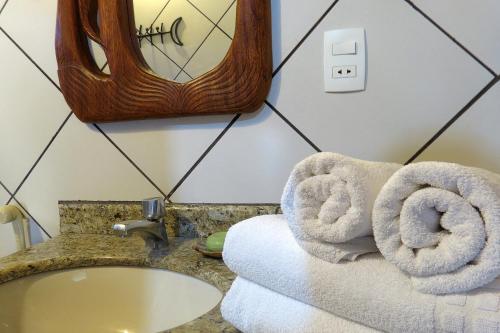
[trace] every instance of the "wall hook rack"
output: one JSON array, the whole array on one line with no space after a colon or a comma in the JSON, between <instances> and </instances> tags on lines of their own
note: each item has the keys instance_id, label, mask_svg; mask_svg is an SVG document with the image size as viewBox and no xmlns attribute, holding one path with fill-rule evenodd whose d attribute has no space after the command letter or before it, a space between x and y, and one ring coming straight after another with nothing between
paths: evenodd
<instances>
[{"instance_id":1,"label":"wall hook rack","mask_svg":"<svg viewBox=\"0 0 500 333\"><path fill-rule=\"evenodd\" d=\"M178 32L179 26L182 21L182 17L178 17L178 18L174 20L171 26L169 31L165 31L163 22L160 26L153 27L153 25L145 28L141 24L137 30L137 39L138 37L140 47L142 47L142 41L145 37L153 45L153 37L160 36L161 43L164 44L164 35L170 35L173 42L177 45L182 46L184 45L181 40Z\"/></svg>"}]
</instances>

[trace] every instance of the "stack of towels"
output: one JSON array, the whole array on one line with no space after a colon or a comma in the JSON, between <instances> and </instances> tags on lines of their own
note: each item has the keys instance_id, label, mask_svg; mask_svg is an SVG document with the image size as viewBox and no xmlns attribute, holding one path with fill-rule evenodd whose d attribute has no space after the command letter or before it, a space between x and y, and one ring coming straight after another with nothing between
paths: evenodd
<instances>
[{"instance_id":1,"label":"stack of towels","mask_svg":"<svg viewBox=\"0 0 500 333\"><path fill-rule=\"evenodd\" d=\"M226 265L238 275L222 304L222 316L243 332L437 332L500 333L500 265L500 176L485 170L441 162L424 162L403 166L398 164L362 161L333 153L318 153L300 162L291 173L282 197L283 215L260 216L239 223L231 228L226 238L223 255Z\"/></svg>"}]
</instances>

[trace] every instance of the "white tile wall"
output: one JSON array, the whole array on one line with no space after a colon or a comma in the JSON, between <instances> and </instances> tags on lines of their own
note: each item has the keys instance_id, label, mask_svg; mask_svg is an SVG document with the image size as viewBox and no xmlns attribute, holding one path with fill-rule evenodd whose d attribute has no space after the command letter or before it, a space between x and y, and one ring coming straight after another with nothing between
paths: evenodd
<instances>
[{"instance_id":1,"label":"white tile wall","mask_svg":"<svg viewBox=\"0 0 500 333\"><path fill-rule=\"evenodd\" d=\"M35 218L41 222L50 235L58 235L58 212L57 201L61 199L75 200L87 198L99 200L125 200L129 199L138 200L150 196L161 195L145 177L100 133L92 127L81 123L76 117L72 116L52 145L50 149L38 165L15 197L24 205Z\"/></svg>"},{"instance_id":2,"label":"white tile wall","mask_svg":"<svg viewBox=\"0 0 500 333\"><path fill-rule=\"evenodd\" d=\"M479 2L414 0L415 8L405 0L314 0L272 0L274 69L279 69L274 78L268 106L253 114L239 117L223 116L157 120L99 125L107 137L93 126L82 124L72 115L59 133L57 130L69 113L60 93L36 66L57 83L56 64L53 47L56 0L9 0L0 15L0 149L0 181L15 193L15 198L51 236L58 235L57 201L62 199L133 200L159 194L178 202L278 202L283 185L293 164L315 151L314 145L324 150L333 150L364 158L405 162L418 151L462 109L463 115L415 158L449 160L484 167L500 172L498 103L500 90L498 83L478 99L474 98L494 77L489 68L500 71L499 32L497 14L500 10L500 2L486 0ZM366 27L368 51L367 89L363 92L342 94L325 94L322 85L322 35L325 30L358 26ZM167 43L163 51L186 67L176 80L187 81L201 72L195 63L187 62L191 55L199 59L206 58L207 50L199 45L222 14L207 7L204 13L210 20L197 11L199 25L186 22L182 35L200 39L182 49ZM234 23L224 16L213 37L226 47L229 41L222 31L231 35ZM171 9L161 21L170 24L177 14ZM43 231L32 224L38 241L44 240ZM210 4L206 1L188 0L199 8ZM169 6L180 7L181 0L170 0ZM9 199L0 188L0 203ZM151 3L161 9L168 0ZM174 73L180 66L172 66L165 75ZM0 240L13 236L1 231ZM12 37L26 55L4 34ZM471 99L475 102L470 108L464 108ZM0 244L0 255L8 252ZM230 0L217 0L230 6Z\"/></svg>"},{"instance_id":3,"label":"white tile wall","mask_svg":"<svg viewBox=\"0 0 500 333\"><path fill-rule=\"evenodd\" d=\"M405 162L422 144L422 139L430 137L493 77L445 36L437 30L403 1L397 0L374 1L368 0L350 0L339 2L333 11L316 29L274 80L270 100L283 114L323 150L338 151L361 158ZM368 72L366 91L357 93L329 94L323 92L323 54L318 52L322 44L324 31L344 27L366 27ZM389 12L392 19L386 19Z\"/></svg>"},{"instance_id":4,"label":"white tile wall","mask_svg":"<svg viewBox=\"0 0 500 333\"><path fill-rule=\"evenodd\" d=\"M162 13L156 23L164 22L167 26L167 31L172 22L179 17L184 18L179 28L184 46L179 46L171 42L162 44L156 44L162 51L170 56L174 62L181 66L185 65L190 57L194 54L202 42L209 34L213 28L213 24L204 16L192 6L188 4L186 0L170 0L167 8ZM136 22L137 26L141 22Z\"/></svg>"},{"instance_id":5,"label":"white tile wall","mask_svg":"<svg viewBox=\"0 0 500 333\"><path fill-rule=\"evenodd\" d=\"M414 3L450 34L469 49L484 62L498 73L500 73L500 44L498 41L500 30L500 20L491 18L500 13L498 0L483 0L473 3L468 0L442 0L438 1L430 0L413 0Z\"/></svg>"},{"instance_id":6,"label":"white tile wall","mask_svg":"<svg viewBox=\"0 0 500 333\"><path fill-rule=\"evenodd\" d=\"M56 18L57 0L7 0L8 2L5 7L0 16L0 25L26 52L52 79L57 82L57 64L55 56L55 38Z\"/></svg>"},{"instance_id":7,"label":"white tile wall","mask_svg":"<svg viewBox=\"0 0 500 333\"><path fill-rule=\"evenodd\" d=\"M209 1L203 0L188 0L198 8L214 23L219 21L223 15L233 2L233 0L213 0ZM234 16L232 16L234 21Z\"/></svg>"},{"instance_id":8,"label":"white tile wall","mask_svg":"<svg viewBox=\"0 0 500 333\"><path fill-rule=\"evenodd\" d=\"M267 106L260 111L253 114L242 116L238 121L187 179L185 183L177 190L172 198L175 201L216 202L278 202L288 176L288 172L294 165L307 156L315 152L303 139L275 114Z\"/></svg>"},{"instance_id":9,"label":"white tile wall","mask_svg":"<svg viewBox=\"0 0 500 333\"><path fill-rule=\"evenodd\" d=\"M153 22L153 29L160 28L164 24L164 31L170 31L172 23L181 16L182 20L178 27L179 36L183 45L179 46L172 42L172 35L165 35L163 44L159 35L152 38L143 38L140 44L142 53L150 68L163 78L180 82L185 82L193 79L207 72L219 64L226 54L231 44L236 17L234 0L215 0L211 1L181 0L153 1L134 1L134 9L137 29L142 25L144 34L146 29ZM217 28L216 24L223 20L221 27ZM226 28L227 32L222 30L222 26ZM234 10L229 11L230 7Z\"/></svg>"},{"instance_id":10,"label":"white tile wall","mask_svg":"<svg viewBox=\"0 0 500 333\"><path fill-rule=\"evenodd\" d=\"M220 30L215 28L214 31L210 34L205 42L184 69L191 77L195 78L207 72L207 69L212 69L223 60L229 49L231 44L231 39ZM214 50L219 50L222 52L214 52Z\"/></svg>"},{"instance_id":11,"label":"white tile wall","mask_svg":"<svg viewBox=\"0 0 500 333\"><path fill-rule=\"evenodd\" d=\"M7 192L7 191L0 186L0 202L1 204L5 203L10 199L10 195Z\"/></svg>"},{"instance_id":12,"label":"white tile wall","mask_svg":"<svg viewBox=\"0 0 500 333\"><path fill-rule=\"evenodd\" d=\"M335 1L331 0L314 0L314 2L297 0L272 0L272 27L273 49L273 56L274 68L278 67L286 56L287 56L319 19Z\"/></svg>"},{"instance_id":13,"label":"white tile wall","mask_svg":"<svg viewBox=\"0 0 500 333\"><path fill-rule=\"evenodd\" d=\"M21 54L17 48L4 34L0 34L0 71L1 75L0 100L0 111L2 117L0 123L0 149L2 157L0 161L0 179L11 191L16 188L40 155L53 135L70 112L62 95L41 72L37 70L29 60Z\"/></svg>"},{"instance_id":14,"label":"white tile wall","mask_svg":"<svg viewBox=\"0 0 500 333\"><path fill-rule=\"evenodd\" d=\"M100 125L102 129L121 147L126 150L128 156L134 160L144 172L148 174L158 186L168 193L190 168L227 125L232 117L232 115L225 116L185 118L156 120L148 120L136 122L125 122Z\"/></svg>"},{"instance_id":15,"label":"white tile wall","mask_svg":"<svg viewBox=\"0 0 500 333\"><path fill-rule=\"evenodd\" d=\"M234 19L236 16L236 10L237 2L234 2L230 8L226 15L224 15L218 25L222 30L230 36L234 36L236 19Z\"/></svg>"},{"instance_id":16,"label":"white tile wall","mask_svg":"<svg viewBox=\"0 0 500 333\"><path fill-rule=\"evenodd\" d=\"M500 123L499 116L500 85L498 84L490 90L467 112L460 118L426 150L421 154L417 160L440 160L460 163L485 168L500 173L500 140L499 127Z\"/></svg>"},{"instance_id":17,"label":"white tile wall","mask_svg":"<svg viewBox=\"0 0 500 333\"><path fill-rule=\"evenodd\" d=\"M13 228L11 224L3 224L5 225L0 224L0 256L4 256L12 253L16 251L17 249L14 234ZM2 204L8 201L10 196L0 185L0 203Z\"/></svg>"}]
</instances>

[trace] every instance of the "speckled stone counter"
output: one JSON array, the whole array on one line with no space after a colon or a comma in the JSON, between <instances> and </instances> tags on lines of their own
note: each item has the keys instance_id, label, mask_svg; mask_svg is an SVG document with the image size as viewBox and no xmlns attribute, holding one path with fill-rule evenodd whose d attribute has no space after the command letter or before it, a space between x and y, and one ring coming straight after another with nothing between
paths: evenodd
<instances>
[{"instance_id":1,"label":"speckled stone counter","mask_svg":"<svg viewBox=\"0 0 500 333\"><path fill-rule=\"evenodd\" d=\"M159 268L181 273L196 277L216 287L224 293L228 290L235 277L227 268L221 260L206 258L191 248L196 240L192 239L177 238L171 239L170 246L166 255L159 255L146 248L142 239L136 237L122 238L106 235L76 234L65 234L57 237L44 243L36 245L30 249L0 259L0 283L37 273L70 268L96 266L133 266ZM220 313L219 306L193 321L168 331L173 333L196 332L211 333L220 332L229 333L238 331L228 323L223 320Z\"/></svg>"},{"instance_id":2,"label":"speckled stone counter","mask_svg":"<svg viewBox=\"0 0 500 333\"><path fill-rule=\"evenodd\" d=\"M205 237L214 232L227 230L231 225L254 216L269 214L277 214L281 212L279 204L177 204L171 203L166 205L166 215L165 220L168 234L172 236L190 238ZM71 233L82 234L112 234L112 224L126 220L141 219L141 202L120 202L60 201L59 205L61 232L63 234Z\"/></svg>"},{"instance_id":3,"label":"speckled stone counter","mask_svg":"<svg viewBox=\"0 0 500 333\"><path fill-rule=\"evenodd\" d=\"M61 201L59 205L60 215L61 235L44 243L36 245L30 249L0 259L0 283L38 273L69 268L101 266L132 266L158 268L177 272L196 277L216 287L223 293L228 291L235 276L224 264L221 260L204 257L192 248L198 238L205 237L214 232L226 230L235 223L254 216L268 214L276 214L280 212L279 204L168 204L166 208L167 214L165 219L168 233L170 237L170 245L167 253L159 254L146 247L143 240L137 237L121 238L113 234L112 225L125 220L141 219L141 202L101 202L79 201ZM185 333L189 332L200 333L229 333L238 331L223 319L218 305L209 312L193 321L168 331L174 333Z\"/></svg>"}]
</instances>

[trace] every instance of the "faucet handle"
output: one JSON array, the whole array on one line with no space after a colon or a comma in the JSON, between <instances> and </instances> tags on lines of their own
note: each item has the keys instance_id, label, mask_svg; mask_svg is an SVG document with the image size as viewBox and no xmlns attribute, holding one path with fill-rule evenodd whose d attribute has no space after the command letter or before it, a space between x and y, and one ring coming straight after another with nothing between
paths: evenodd
<instances>
[{"instance_id":1,"label":"faucet handle","mask_svg":"<svg viewBox=\"0 0 500 333\"><path fill-rule=\"evenodd\" d=\"M157 220L161 219L161 218L165 217L166 213L165 208L165 202L163 198L157 197L153 197L155 198L150 198L142 200L143 217L150 221Z\"/></svg>"}]
</instances>

